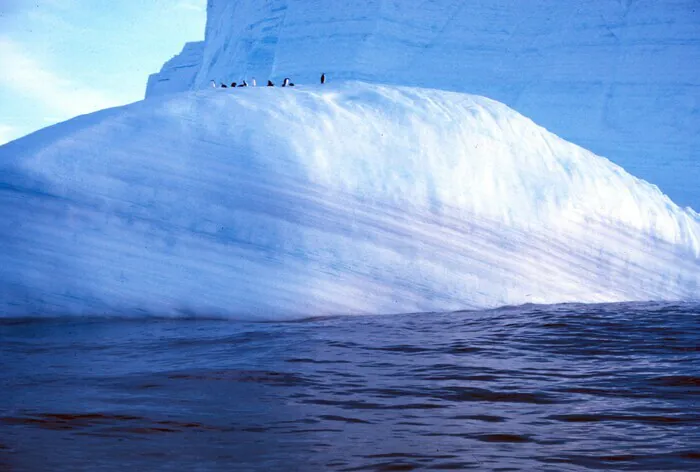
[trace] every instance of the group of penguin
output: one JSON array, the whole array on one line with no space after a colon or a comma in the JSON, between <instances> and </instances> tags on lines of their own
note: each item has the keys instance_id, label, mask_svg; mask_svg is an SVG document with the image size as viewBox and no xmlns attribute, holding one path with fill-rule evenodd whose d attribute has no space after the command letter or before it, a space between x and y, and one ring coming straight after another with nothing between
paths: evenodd
<instances>
[{"instance_id":1,"label":"group of penguin","mask_svg":"<svg viewBox=\"0 0 700 472\"><path fill-rule=\"evenodd\" d=\"M230 86L223 83L221 83L219 87L213 79L211 82L212 88L225 88L248 87L249 85L245 79L241 84L237 84L237 82L232 82ZM285 78L281 86L284 87L292 87L296 85L291 82L289 78ZM326 78L325 73L322 73L320 79L320 84L325 84ZM267 80L267 87L274 87L275 85L271 80ZM254 77L252 80L252 86L254 87L257 85Z\"/></svg>"}]
</instances>

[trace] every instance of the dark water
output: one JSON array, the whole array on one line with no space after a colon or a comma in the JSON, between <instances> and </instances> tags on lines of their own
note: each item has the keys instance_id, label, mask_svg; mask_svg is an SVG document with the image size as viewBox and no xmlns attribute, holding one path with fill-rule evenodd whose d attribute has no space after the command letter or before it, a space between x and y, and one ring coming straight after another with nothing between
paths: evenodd
<instances>
[{"instance_id":1,"label":"dark water","mask_svg":"<svg viewBox=\"0 0 700 472\"><path fill-rule=\"evenodd\" d=\"M700 470L700 305L624 305L525 307L482 312L317 319L298 322L262 323L214 320L108 320L102 319L0 320L0 470L221 470L252 471L379 470L505 470L569 471L588 470Z\"/></svg>"}]
</instances>

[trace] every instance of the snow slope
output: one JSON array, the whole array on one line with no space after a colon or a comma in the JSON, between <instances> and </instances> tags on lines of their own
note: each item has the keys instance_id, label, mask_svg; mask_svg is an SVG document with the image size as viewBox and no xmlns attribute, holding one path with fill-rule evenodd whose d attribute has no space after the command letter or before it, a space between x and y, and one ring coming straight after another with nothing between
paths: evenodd
<instances>
[{"instance_id":1,"label":"snow slope","mask_svg":"<svg viewBox=\"0 0 700 472\"><path fill-rule=\"evenodd\" d=\"M465 309L509 304L699 298L700 289L700 216L675 205L654 186L635 178L613 163L559 138L500 103L478 96L424 89L349 83L322 87L217 89L170 95L80 117L0 147L0 313L6 316L33 313L139 313L285 317L346 313L383 313Z\"/></svg>"},{"instance_id":2,"label":"snow slope","mask_svg":"<svg viewBox=\"0 0 700 472\"><path fill-rule=\"evenodd\" d=\"M629 171L656 184L676 202L700 210L700 79L700 11L697 0L598 0L583 2L552 0L456 0L332 2L313 0L238 0L209 0L205 47L194 84L184 78L178 90L205 88L211 79L229 82L255 76L260 81L291 76L299 83L316 83L322 70L333 81L352 79L382 83L428 87L478 94L503 102L568 140L613 160ZM173 88L149 90L148 96L175 90L176 79L169 79Z\"/></svg>"}]
</instances>

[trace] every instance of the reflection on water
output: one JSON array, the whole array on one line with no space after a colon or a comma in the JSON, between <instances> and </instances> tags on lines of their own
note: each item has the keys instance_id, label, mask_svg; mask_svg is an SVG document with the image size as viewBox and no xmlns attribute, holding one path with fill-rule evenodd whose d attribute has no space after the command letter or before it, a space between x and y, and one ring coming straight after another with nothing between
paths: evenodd
<instances>
[{"instance_id":1,"label":"reflection on water","mask_svg":"<svg viewBox=\"0 0 700 472\"><path fill-rule=\"evenodd\" d=\"M0 470L228 470L573 470L694 470L700 468L700 306L687 304L525 306L480 312L366 317L340 317L281 323L255 323L225 320L102 319L0 320Z\"/></svg>"}]
</instances>

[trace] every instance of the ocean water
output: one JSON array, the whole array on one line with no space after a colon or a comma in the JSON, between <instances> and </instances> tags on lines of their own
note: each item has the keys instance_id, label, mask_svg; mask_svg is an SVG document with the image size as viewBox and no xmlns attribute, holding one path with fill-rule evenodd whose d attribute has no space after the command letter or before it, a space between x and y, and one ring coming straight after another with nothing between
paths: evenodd
<instances>
[{"instance_id":1,"label":"ocean water","mask_svg":"<svg viewBox=\"0 0 700 472\"><path fill-rule=\"evenodd\" d=\"M495 470L579 471L588 470L700 470L700 304L649 304L527 306L477 312L321 318L290 322L252 322L206 319L102 318L0 319L0 471L46 470L311 471Z\"/></svg>"}]
</instances>

